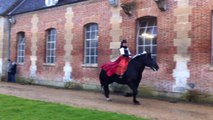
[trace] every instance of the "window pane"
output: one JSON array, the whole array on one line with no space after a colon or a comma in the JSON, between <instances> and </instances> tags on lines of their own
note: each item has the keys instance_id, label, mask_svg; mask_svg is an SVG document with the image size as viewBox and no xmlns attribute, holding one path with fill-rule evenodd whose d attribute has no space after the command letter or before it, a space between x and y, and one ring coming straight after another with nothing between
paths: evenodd
<instances>
[{"instance_id":1,"label":"window pane","mask_svg":"<svg viewBox=\"0 0 213 120\"><path fill-rule=\"evenodd\" d=\"M148 26L156 26L156 24L154 20L149 20L148 22Z\"/></svg>"},{"instance_id":2,"label":"window pane","mask_svg":"<svg viewBox=\"0 0 213 120\"><path fill-rule=\"evenodd\" d=\"M91 39L90 34L90 32L86 32L86 39Z\"/></svg>"},{"instance_id":3,"label":"window pane","mask_svg":"<svg viewBox=\"0 0 213 120\"><path fill-rule=\"evenodd\" d=\"M143 45L143 40L140 36L138 39L138 45Z\"/></svg>"},{"instance_id":4,"label":"window pane","mask_svg":"<svg viewBox=\"0 0 213 120\"><path fill-rule=\"evenodd\" d=\"M157 27L153 27L153 34L156 35L157 33Z\"/></svg>"},{"instance_id":5,"label":"window pane","mask_svg":"<svg viewBox=\"0 0 213 120\"><path fill-rule=\"evenodd\" d=\"M55 48L55 43L52 43L51 45L51 49L54 50Z\"/></svg>"},{"instance_id":6,"label":"window pane","mask_svg":"<svg viewBox=\"0 0 213 120\"><path fill-rule=\"evenodd\" d=\"M152 44L155 45L157 44L157 38L153 38L152 40Z\"/></svg>"},{"instance_id":7,"label":"window pane","mask_svg":"<svg viewBox=\"0 0 213 120\"><path fill-rule=\"evenodd\" d=\"M139 33L140 37L144 32L145 34L145 28L141 28Z\"/></svg>"},{"instance_id":8,"label":"window pane","mask_svg":"<svg viewBox=\"0 0 213 120\"><path fill-rule=\"evenodd\" d=\"M95 63L95 59L93 55L91 58L91 62L92 64Z\"/></svg>"},{"instance_id":9,"label":"window pane","mask_svg":"<svg viewBox=\"0 0 213 120\"><path fill-rule=\"evenodd\" d=\"M92 31L98 30L97 29L97 25L91 25L92 27Z\"/></svg>"},{"instance_id":10,"label":"window pane","mask_svg":"<svg viewBox=\"0 0 213 120\"><path fill-rule=\"evenodd\" d=\"M55 37L56 33L56 30L54 29L52 29L52 33Z\"/></svg>"},{"instance_id":11,"label":"window pane","mask_svg":"<svg viewBox=\"0 0 213 120\"><path fill-rule=\"evenodd\" d=\"M47 37L47 41L50 41L51 39L50 35L48 33Z\"/></svg>"},{"instance_id":12,"label":"window pane","mask_svg":"<svg viewBox=\"0 0 213 120\"><path fill-rule=\"evenodd\" d=\"M54 57L51 57L51 63L54 63L55 60Z\"/></svg>"},{"instance_id":13,"label":"window pane","mask_svg":"<svg viewBox=\"0 0 213 120\"><path fill-rule=\"evenodd\" d=\"M98 54L98 52L97 48L95 52L96 58Z\"/></svg>"},{"instance_id":14,"label":"window pane","mask_svg":"<svg viewBox=\"0 0 213 120\"><path fill-rule=\"evenodd\" d=\"M90 31L90 26L87 26L86 29L86 31Z\"/></svg>"},{"instance_id":15,"label":"window pane","mask_svg":"<svg viewBox=\"0 0 213 120\"><path fill-rule=\"evenodd\" d=\"M24 50L25 48L25 44L22 43L22 49L20 50Z\"/></svg>"},{"instance_id":16,"label":"window pane","mask_svg":"<svg viewBox=\"0 0 213 120\"><path fill-rule=\"evenodd\" d=\"M145 51L148 52L152 52L150 50L150 46L145 46Z\"/></svg>"},{"instance_id":17,"label":"window pane","mask_svg":"<svg viewBox=\"0 0 213 120\"><path fill-rule=\"evenodd\" d=\"M145 38L144 37L145 41L145 45L150 45L152 40L153 39Z\"/></svg>"},{"instance_id":18,"label":"window pane","mask_svg":"<svg viewBox=\"0 0 213 120\"><path fill-rule=\"evenodd\" d=\"M146 21L142 21L141 23L140 21L140 27L145 27L147 23Z\"/></svg>"},{"instance_id":19,"label":"window pane","mask_svg":"<svg viewBox=\"0 0 213 120\"><path fill-rule=\"evenodd\" d=\"M151 35L152 33L152 28L147 28L146 33Z\"/></svg>"},{"instance_id":20,"label":"window pane","mask_svg":"<svg viewBox=\"0 0 213 120\"><path fill-rule=\"evenodd\" d=\"M49 49L51 45L51 43L47 43L47 49Z\"/></svg>"},{"instance_id":21,"label":"window pane","mask_svg":"<svg viewBox=\"0 0 213 120\"><path fill-rule=\"evenodd\" d=\"M91 32L91 39L96 39L96 32Z\"/></svg>"},{"instance_id":22,"label":"window pane","mask_svg":"<svg viewBox=\"0 0 213 120\"><path fill-rule=\"evenodd\" d=\"M157 49L156 46L152 46L152 54L156 54Z\"/></svg>"},{"instance_id":23,"label":"window pane","mask_svg":"<svg viewBox=\"0 0 213 120\"><path fill-rule=\"evenodd\" d=\"M97 47L97 43L96 40L92 40L91 43L91 47Z\"/></svg>"},{"instance_id":24,"label":"window pane","mask_svg":"<svg viewBox=\"0 0 213 120\"><path fill-rule=\"evenodd\" d=\"M98 59L97 56L95 57L95 63L97 63ZM97 55L97 54L96 54Z\"/></svg>"},{"instance_id":25,"label":"window pane","mask_svg":"<svg viewBox=\"0 0 213 120\"><path fill-rule=\"evenodd\" d=\"M24 60L24 57L21 57L21 61L23 64Z\"/></svg>"},{"instance_id":26,"label":"window pane","mask_svg":"<svg viewBox=\"0 0 213 120\"><path fill-rule=\"evenodd\" d=\"M86 57L86 63L89 63L89 57Z\"/></svg>"},{"instance_id":27,"label":"window pane","mask_svg":"<svg viewBox=\"0 0 213 120\"><path fill-rule=\"evenodd\" d=\"M94 48L89 49L91 50L91 51L90 55L94 55Z\"/></svg>"},{"instance_id":28,"label":"window pane","mask_svg":"<svg viewBox=\"0 0 213 120\"><path fill-rule=\"evenodd\" d=\"M47 50L47 56L51 55L50 54L50 50Z\"/></svg>"},{"instance_id":29,"label":"window pane","mask_svg":"<svg viewBox=\"0 0 213 120\"><path fill-rule=\"evenodd\" d=\"M90 41L87 40L86 43L85 47L86 45L86 48L90 47Z\"/></svg>"},{"instance_id":30,"label":"window pane","mask_svg":"<svg viewBox=\"0 0 213 120\"><path fill-rule=\"evenodd\" d=\"M138 53L142 53L144 51L143 48L144 47L139 47L138 49Z\"/></svg>"},{"instance_id":31,"label":"window pane","mask_svg":"<svg viewBox=\"0 0 213 120\"><path fill-rule=\"evenodd\" d=\"M51 57L48 57L48 63L51 63Z\"/></svg>"},{"instance_id":32,"label":"window pane","mask_svg":"<svg viewBox=\"0 0 213 120\"><path fill-rule=\"evenodd\" d=\"M55 56L55 52L53 51L52 50L51 56Z\"/></svg>"},{"instance_id":33,"label":"window pane","mask_svg":"<svg viewBox=\"0 0 213 120\"><path fill-rule=\"evenodd\" d=\"M86 55L90 55L90 49L86 49Z\"/></svg>"},{"instance_id":34,"label":"window pane","mask_svg":"<svg viewBox=\"0 0 213 120\"><path fill-rule=\"evenodd\" d=\"M46 63L49 63L49 57L46 57Z\"/></svg>"}]
</instances>

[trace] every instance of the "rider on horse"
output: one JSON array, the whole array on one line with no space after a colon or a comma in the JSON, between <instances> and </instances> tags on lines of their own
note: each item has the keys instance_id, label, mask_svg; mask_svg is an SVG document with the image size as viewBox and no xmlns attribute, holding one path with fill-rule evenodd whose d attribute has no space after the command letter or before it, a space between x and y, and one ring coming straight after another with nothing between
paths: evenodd
<instances>
[{"instance_id":1,"label":"rider on horse","mask_svg":"<svg viewBox=\"0 0 213 120\"><path fill-rule=\"evenodd\" d=\"M120 55L121 55L116 61L107 63L100 67L103 69L107 72L107 74L109 77L114 74L116 74L120 76L121 79L126 70L130 59L131 54L129 48L127 46L127 42L124 38L124 40L122 40L119 51L120 51Z\"/></svg>"}]
</instances>

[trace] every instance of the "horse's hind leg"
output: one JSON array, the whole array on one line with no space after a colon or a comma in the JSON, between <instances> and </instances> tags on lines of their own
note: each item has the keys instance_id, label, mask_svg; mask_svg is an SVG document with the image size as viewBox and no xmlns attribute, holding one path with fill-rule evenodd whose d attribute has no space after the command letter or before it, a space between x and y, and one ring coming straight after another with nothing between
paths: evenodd
<instances>
[{"instance_id":1,"label":"horse's hind leg","mask_svg":"<svg viewBox=\"0 0 213 120\"><path fill-rule=\"evenodd\" d=\"M110 101L111 100L109 96L109 89L108 85L104 85L104 93L107 101Z\"/></svg>"}]
</instances>

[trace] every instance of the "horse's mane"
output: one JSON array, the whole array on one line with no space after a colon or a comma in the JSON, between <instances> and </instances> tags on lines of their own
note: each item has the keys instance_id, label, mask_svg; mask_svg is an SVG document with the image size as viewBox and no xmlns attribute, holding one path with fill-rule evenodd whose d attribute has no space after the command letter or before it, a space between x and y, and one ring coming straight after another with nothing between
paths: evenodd
<instances>
[{"instance_id":1,"label":"horse's mane","mask_svg":"<svg viewBox=\"0 0 213 120\"><path fill-rule=\"evenodd\" d=\"M145 51L142 53L137 54L132 57L131 61L135 60L142 55L147 54L147 52Z\"/></svg>"}]
</instances>

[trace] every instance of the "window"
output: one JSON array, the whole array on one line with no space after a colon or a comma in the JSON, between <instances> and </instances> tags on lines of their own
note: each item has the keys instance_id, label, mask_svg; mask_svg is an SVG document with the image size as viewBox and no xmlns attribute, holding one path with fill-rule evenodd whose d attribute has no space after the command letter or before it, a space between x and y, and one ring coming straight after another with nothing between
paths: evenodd
<instances>
[{"instance_id":1,"label":"window","mask_svg":"<svg viewBox=\"0 0 213 120\"><path fill-rule=\"evenodd\" d=\"M25 33L23 32L19 32L18 35L18 40L17 49L18 47L17 54L17 63L24 63L25 58L24 60L25 56Z\"/></svg>"},{"instance_id":2,"label":"window","mask_svg":"<svg viewBox=\"0 0 213 120\"><path fill-rule=\"evenodd\" d=\"M48 64L54 64L56 60L56 29L52 28L47 30L46 41L46 58L45 62Z\"/></svg>"},{"instance_id":3,"label":"window","mask_svg":"<svg viewBox=\"0 0 213 120\"><path fill-rule=\"evenodd\" d=\"M157 31L156 18L154 17L145 17L143 18L138 20L137 31L137 53L142 53L144 51L152 53L152 56L155 60L157 56L157 41L156 37L157 35Z\"/></svg>"},{"instance_id":4,"label":"window","mask_svg":"<svg viewBox=\"0 0 213 120\"><path fill-rule=\"evenodd\" d=\"M84 46L85 44L84 49L84 64L97 64L97 59L98 53L97 49L98 43L98 25L96 24L89 24L85 26L85 42Z\"/></svg>"},{"instance_id":5,"label":"window","mask_svg":"<svg viewBox=\"0 0 213 120\"><path fill-rule=\"evenodd\" d=\"M118 0L108 0L110 5L114 6L114 7L118 6Z\"/></svg>"},{"instance_id":6,"label":"window","mask_svg":"<svg viewBox=\"0 0 213 120\"><path fill-rule=\"evenodd\" d=\"M48 6L52 6L57 4L58 2L58 0L45 0L45 5Z\"/></svg>"}]
</instances>

